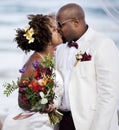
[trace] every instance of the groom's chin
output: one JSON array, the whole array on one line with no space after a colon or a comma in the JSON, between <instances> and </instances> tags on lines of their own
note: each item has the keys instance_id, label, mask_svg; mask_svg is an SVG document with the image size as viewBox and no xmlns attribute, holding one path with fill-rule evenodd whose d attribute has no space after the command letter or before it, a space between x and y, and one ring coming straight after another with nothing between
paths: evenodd
<instances>
[{"instance_id":1,"label":"groom's chin","mask_svg":"<svg viewBox=\"0 0 119 130\"><path fill-rule=\"evenodd\" d=\"M66 42L63 42L63 44L66 44Z\"/></svg>"},{"instance_id":2,"label":"groom's chin","mask_svg":"<svg viewBox=\"0 0 119 130\"><path fill-rule=\"evenodd\" d=\"M66 42L65 38L62 38L63 42L63 44L66 44L67 40Z\"/></svg>"}]
</instances>

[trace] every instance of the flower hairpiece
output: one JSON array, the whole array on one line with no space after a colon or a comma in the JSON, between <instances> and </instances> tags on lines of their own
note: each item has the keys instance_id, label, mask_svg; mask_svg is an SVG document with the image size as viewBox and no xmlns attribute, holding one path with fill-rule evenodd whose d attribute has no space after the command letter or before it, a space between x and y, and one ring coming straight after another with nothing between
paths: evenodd
<instances>
[{"instance_id":1,"label":"flower hairpiece","mask_svg":"<svg viewBox=\"0 0 119 130\"><path fill-rule=\"evenodd\" d=\"M34 42L34 40L33 36L34 32L33 28L28 27L28 28L23 29L25 30L25 34L22 36L25 36L28 41L28 43L30 43Z\"/></svg>"}]
</instances>

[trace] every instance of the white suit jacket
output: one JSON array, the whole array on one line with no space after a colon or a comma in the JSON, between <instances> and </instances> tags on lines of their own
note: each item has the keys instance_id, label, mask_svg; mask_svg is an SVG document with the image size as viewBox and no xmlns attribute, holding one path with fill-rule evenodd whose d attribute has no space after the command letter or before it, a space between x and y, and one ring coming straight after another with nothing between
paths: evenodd
<instances>
[{"instance_id":1,"label":"white suit jacket","mask_svg":"<svg viewBox=\"0 0 119 130\"><path fill-rule=\"evenodd\" d=\"M96 32L90 28L89 27L88 32L85 36L84 40L82 42L79 46L79 51L81 51L89 53L92 57L90 61L85 61L81 62L79 61L75 67L73 67L72 73L70 78L69 95L71 109L72 115L76 129L77 130L119 130L117 112L117 108L119 93L119 52L112 40ZM64 57L65 53L67 53L64 48L65 45L62 45L58 47L56 55L57 61L56 65L58 70L62 71L59 65L62 61Z\"/></svg>"}]
</instances>

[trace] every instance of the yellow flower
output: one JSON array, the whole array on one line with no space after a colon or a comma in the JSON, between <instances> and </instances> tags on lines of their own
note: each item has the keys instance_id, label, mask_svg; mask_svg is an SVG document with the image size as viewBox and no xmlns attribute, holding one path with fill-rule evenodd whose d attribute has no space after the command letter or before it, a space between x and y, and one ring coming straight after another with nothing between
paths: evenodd
<instances>
[{"instance_id":1,"label":"yellow flower","mask_svg":"<svg viewBox=\"0 0 119 130\"><path fill-rule=\"evenodd\" d=\"M32 27L30 30L28 30L29 35L32 36L34 33L34 31Z\"/></svg>"},{"instance_id":2,"label":"yellow flower","mask_svg":"<svg viewBox=\"0 0 119 130\"><path fill-rule=\"evenodd\" d=\"M26 29L25 30L26 33L22 36L25 36L26 38L29 42L27 43L31 43L34 42L34 38L31 36L35 33L34 32L33 28L29 28L31 29L28 28Z\"/></svg>"},{"instance_id":3,"label":"yellow flower","mask_svg":"<svg viewBox=\"0 0 119 130\"><path fill-rule=\"evenodd\" d=\"M34 38L32 37L31 36L28 40L30 41L27 43L31 43L34 42Z\"/></svg>"},{"instance_id":4,"label":"yellow flower","mask_svg":"<svg viewBox=\"0 0 119 130\"><path fill-rule=\"evenodd\" d=\"M28 41L30 36L28 32L27 31L23 36L25 36Z\"/></svg>"}]
</instances>

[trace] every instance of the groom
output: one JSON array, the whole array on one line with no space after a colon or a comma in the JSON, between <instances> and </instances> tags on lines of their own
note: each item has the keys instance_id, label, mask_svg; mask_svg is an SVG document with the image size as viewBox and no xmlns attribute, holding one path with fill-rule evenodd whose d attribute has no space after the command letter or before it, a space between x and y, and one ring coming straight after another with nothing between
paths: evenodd
<instances>
[{"instance_id":1,"label":"groom","mask_svg":"<svg viewBox=\"0 0 119 130\"><path fill-rule=\"evenodd\" d=\"M61 34L63 39L67 43L59 46L56 53L56 67L62 74L64 82L64 89L65 91L60 110L64 115L62 120L59 125L59 130L119 130L117 112L117 106L119 95L119 53L113 41L103 35L98 33L88 26L85 21L85 15L83 10L79 5L71 3L63 6L59 10L57 14L57 21L59 28Z\"/></svg>"}]
</instances>

